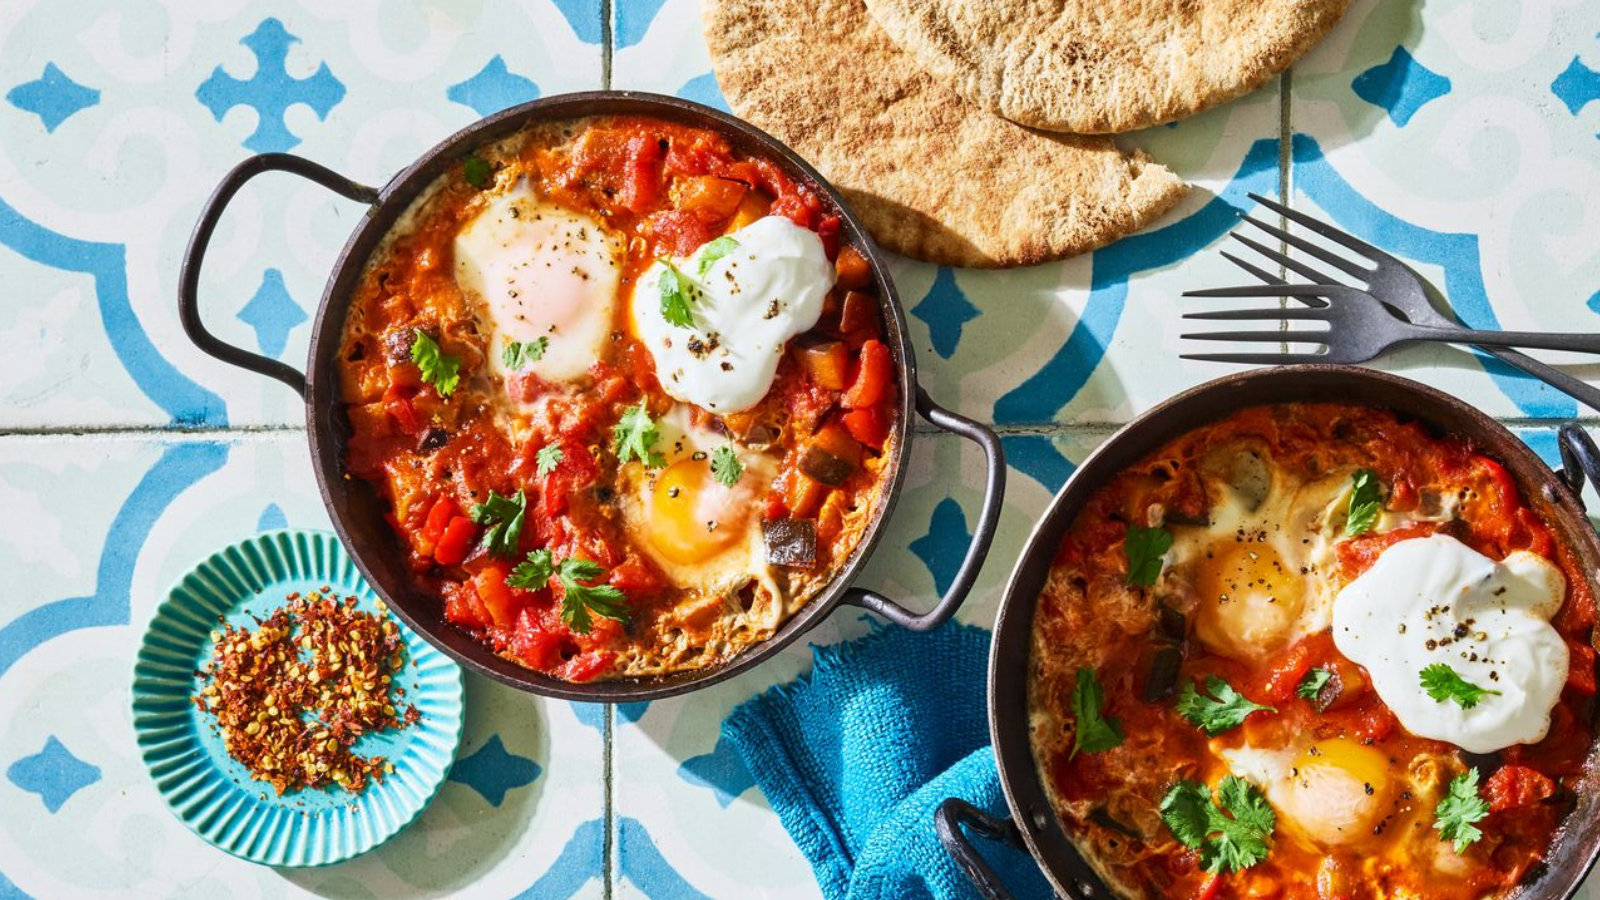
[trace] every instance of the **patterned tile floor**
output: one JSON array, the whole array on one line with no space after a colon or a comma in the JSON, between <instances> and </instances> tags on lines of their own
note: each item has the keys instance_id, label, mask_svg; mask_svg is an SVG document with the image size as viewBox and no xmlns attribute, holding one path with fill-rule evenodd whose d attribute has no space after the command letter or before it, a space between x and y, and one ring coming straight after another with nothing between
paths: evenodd
<instances>
[{"instance_id":1,"label":"patterned tile floor","mask_svg":"<svg viewBox=\"0 0 1600 900\"><path fill-rule=\"evenodd\" d=\"M189 347L173 312L178 258L201 202L225 170L253 151L290 150L377 184L447 133L501 107L536 96L609 85L672 93L722 105L700 35L698 0L506 0L292 4L237 0L216 4L60 0L0 5L0 340L0 571L9 572L0 621L0 897L437 897L464 891L485 897L816 897L811 874L716 729L736 703L808 668L808 651L795 647L759 671L688 699L612 709L537 700L470 678L468 734L451 781L422 819L397 840L361 860L324 870L275 873L208 851L163 810L134 751L126 700L133 647L156 599L179 570L220 543L275 525L326 526L308 471L297 401L283 388L218 364ZM1522 5L1360 0L1334 34L1283 78L1247 98L1177 125L1128 136L1197 185L1183 206L1145 232L1081 259L1009 273L956 272L901 260L895 268L928 389L945 404L1002 424L1014 476L997 548L961 618L990 625L999 589L1034 518L1080 459L1121 421L1222 369L1177 360L1181 290L1239 279L1218 253L1248 190L1287 198L1415 262L1473 325L1596 331L1600 305L1600 7L1572 0ZM326 271L360 209L284 176L245 192L219 231L201 289L208 320L224 338L299 363ZM957 439L919 434L906 493L862 583L925 604L945 581L975 512L979 458ZM1478 357L1446 349L1415 349L1383 366L1446 388L1512 423L1549 459L1554 421L1595 413ZM859 616L840 612L809 637L828 644L865 632Z\"/></svg>"}]
</instances>

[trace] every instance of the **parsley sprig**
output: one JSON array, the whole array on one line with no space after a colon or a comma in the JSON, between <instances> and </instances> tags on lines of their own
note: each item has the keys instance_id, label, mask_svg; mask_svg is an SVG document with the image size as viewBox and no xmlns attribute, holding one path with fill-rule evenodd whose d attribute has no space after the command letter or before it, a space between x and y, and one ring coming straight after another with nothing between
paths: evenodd
<instances>
[{"instance_id":1,"label":"parsley sprig","mask_svg":"<svg viewBox=\"0 0 1600 900\"><path fill-rule=\"evenodd\" d=\"M1255 865L1267 857L1276 821L1275 814L1258 788L1235 775L1222 778L1213 803L1213 794L1204 784L1194 781L1180 781L1171 788L1161 802L1160 811L1163 821L1181 844L1199 851L1201 868L1214 874L1224 871L1235 872Z\"/></svg>"},{"instance_id":2,"label":"parsley sprig","mask_svg":"<svg viewBox=\"0 0 1600 900\"><path fill-rule=\"evenodd\" d=\"M659 279L660 309L661 315L669 324L682 328L692 328L694 324L692 312L689 304L692 288L691 284L672 263L664 260L657 260L663 269Z\"/></svg>"},{"instance_id":3,"label":"parsley sprig","mask_svg":"<svg viewBox=\"0 0 1600 900\"><path fill-rule=\"evenodd\" d=\"M651 448L661 439L659 430L642 399L638 405L627 409L613 428L614 441L613 448L620 464L624 464L631 459L637 459L650 468L659 468L665 464L665 457Z\"/></svg>"},{"instance_id":4,"label":"parsley sprig","mask_svg":"<svg viewBox=\"0 0 1600 900\"><path fill-rule=\"evenodd\" d=\"M1081 751L1093 753L1108 750L1120 745L1125 739L1121 724L1117 719L1103 715L1104 693L1093 669L1089 667L1080 667L1078 671L1072 699L1075 722L1075 731L1073 747L1069 759Z\"/></svg>"},{"instance_id":5,"label":"parsley sprig","mask_svg":"<svg viewBox=\"0 0 1600 900\"><path fill-rule=\"evenodd\" d=\"M1353 489L1348 503L1345 533L1353 537L1369 531L1376 523L1382 508L1382 500L1378 478L1375 472L1362 468L1353 474Z\"/></svg>"},{"instance_id":6,"label":"parsley sprig","mask_svg":"<svg viewBox=\"0 0 1600 900\"><path fill-rule=\"evenodd\" d=\"M706 244L700 251L696 271L699 278L704 279L708 274L711 267L719 260L739 247L739 242L731 236L724 235Z\"/></svg>"},{"instance_id":7,"label":"parsley sprig","mask_svg":"<svg viewBox=\"0 0 1600 900\"><path fill-rule=\"evenodd\" d=\"M1130 524L1123 544L1128 561L1126 584L1146 587L1154 585L1162 571L1163 557L1173 543L1173 535L1161 528L1148 528Z\"/></svg>"},{"instance_id":8,"label":"parsley sprig","mask_svg":"<svg viewBox=\"0 0 1600 900\"><path fill-rule=\"evenodd\" d=\"M410 359L419 368L423 382L433 386L441 397L449 397L459 384L460 359L443 352L438 342L419 328L414 330L414 338L410 351Z\"/></svg>"},{"instance_id":9,"label":"parsley sprig","mask_svg":"<svg viewBox=\"0 0 1600 900\"><path fill-rule=\"evenodd\" d=\"M1275 708L1254 703L1238 692L1223 679L1215 675L1208 675L1206 681L1206 695L1199 692L1192 681L1185 682L1177 701L1176 712L1213 737L1238 726L1251 714L1257 711L1275 712Z\"/></svg>"},{"instance_id":10,"label":"parsley sprig","mask_svg":"<svg viewBox=\"0 0 1600 900\"><path fill-rule=\"evenodd\" d=\"M543 477L553 471L564 457L564 452L559 445L551 444L540 449L536 454L536 471L538 476Z\"/></svg>"},{"instance_id":11,"label":"parsley sprig","mask_svg":"<svg viewBox=\"0 0 1600 900\"><path fill-rule=\"evenodd\" d=\"M1453 841L1455 852L1460 853L1483 836L1481 830L1473 824L1488 816L1490 810L1487 802L1478 793L1479 776L1476 769L1470 768L1450 781L1446 796L1437 804L1435 828L1439 831L1441 840Z\"/></svg>"},{"instance_id":12,"label":"parsley sprig","mask_svg":"<svg viewBox=\"0 0 1600 900\"><path fill-rule=\"evenodd\" d=\"M533 362L541 359L548 347L548 337L541 336L533 341L527 342L509 342L503 347L501 359L506 368L515 371L523 369Z\"/></svg>"},{"instance_id":13,"label":"parsley sprig","mask_svg":"<svg viewBox=\"0 0 1600 900\"><path fill-rule=\"evenodd\" d=\"M471 506L470 517L476 524L488 526L482 543L491 555L502 558L512 558L516 555L526 513L526 495L519 489L508 496L503 496L492 490L487 501Z\"/></svg>"},{"instance_id":14,"label":"parsley sprig","mask_svg":"<svg viewBox=\"0 0 1600 900\"><path fill-rule=\"evenodd\" d=\"M558 580L564 590L560 618L577 634L589 634L593 627L593 615L621 622L629 621L628 597L614 585L596 582L607 573L597 562L569 556L557 566L549 549L529 551L524 561L517 566L506 579L511 586L527 590L539 590L545 588L552 577Z\"/></svg>"},{"instance_id":15,"label":"parsley sprig","mask_svg":"<svg viewBox=\"0 0 1600 900\"><path fill-rule=\"evenodd\" d=\"M710 464L713 477L716 481L726 487L731 487L738 482L744 471L744 467L740 461L736 452L731 446L726 445L717 448L713 451Z\"/></svg>"},{"instance_id":16,"label":"parsley sprig","mask_svg":"<svg viewBox=\"0 0 1600 900\"><path fill-rule=\"evenodd\" d=\"M1420 683L1425 692L1434 700L1441 703L1453 700L1463 709L1473 709L1485 695L1500 695L1501 691L1482 688L1466 680L1446 663L1433 663L1420 671Z\"/></svg>"},{"instance_id":17,"label":"parsley sprig","mask_svg":"<svg viewBox=\"0 0 1600 900\"><path fill-rule=\"evenodd\" d=\"M1328 669L1319 667L1310 669L1302 678L1296 687L1296 692L1299 697L1309 700L1315 700L1320 692L1333 676L1333 672Z\"/></svg>"},{"instance_id":18,"label":"parsley sprig","mask_svg":"<svg viewBox=\"0 0 1600 900\"><path fill-rule=\"evenodd\" d=\"M467 158L463 164L463 175L466 181L474 187L481 189L487 187L492 179L492 166L484 159L474 155Z\"/></svg>"}]
</instances>

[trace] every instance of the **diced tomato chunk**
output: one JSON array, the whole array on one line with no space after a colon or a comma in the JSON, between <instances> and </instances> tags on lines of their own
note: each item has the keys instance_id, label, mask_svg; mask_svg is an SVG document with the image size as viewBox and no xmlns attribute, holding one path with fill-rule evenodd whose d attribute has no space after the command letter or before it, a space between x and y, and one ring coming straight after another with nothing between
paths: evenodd
<instances>
[{"instance_id":1,"label":"diced tomato chunk","mask_svg":"<svg viewBox=\"0 0 1600 900\"><path fill-rule=\"evenodd\" d=\"M455 501L447 496L440 496L431 507L426 518L422 534L430 545L436 544L443 535L451 519L459 515L459 509Z\"/></svg>"},{"instance_id":2,"label":"diced tomato chunk","mask_svg":"<svg viewBox=\"0 0 1600 900\"><path fill-rule=\"evenodd\" d=\"M1596 693L1596 655L1594 649L1588 644L1569 640L1569 673L1567 683L1568 688L1590 697Z\"/></svg>"},{"instance_id":3,"label":"diced tomato chunk","mask_svg":"<svg viewBox=\"0 0 1600 900\"><path fill-rule=\"evenodd\" d=\"M861 348L855 380L840 401L846 409L858 409L875 405L887 395L893 378L893 361L888 349L881 341L869 340Z\"/></svg>"},{"instance_id":4,"label":"diced tomato chunk","mask_svg":"<svg viewBox=\"0 0 1600 900\"><path fill-rule=\"evenodd\" d=\"M890 417L884 406L880 405L851 410L842 415L842 422L846 429L855 440L876 450L882 450L888 438Z\"/></svg>"},{"instance_id":5,"label":"diced tomato chunk","mask_svg":"<svg viewBox=\"0 0 1600 900\"><path fill-rule=\"evenodd\" d=\"M1549 777L1529 767L1518 765L1503 765L1485 782L1484 791L1492 812L1497 812L1530 806L1541 802L1554 794L1555 784Z\"/></svg>"},{"instance_id":6,"label":"diced tomato chunk","mask_svg":"<svg viewBox=\"0 0 1600 900\"><path fill-rule=\"evenodd\" d=\"M662 152L658 140L647 135L636 135L628 140L626 177L618 201L634 213L644 214L654 206L660 189Z\"/></svg>"},{"instance_id":7,"label":"diced tomato chunk","mask_svg":"<svg viewBox=\"0 0 1600 900\"><path fill-rule=\"evenodd\" d=\"M399 395L392 387L385 395L384 405L387 412L398 424L402 432L408 435L415 435L421 433L423 425L422 420L409 398Z\"/></svg>"},{"instance_id":8,"label":"diced tomato chunk","mask_svg":"<svg viewBox=\"0 0 1600 900\"><path fill-rule=\"evenodd\" d=\"M608 651L588 651L575 656L567 661L558 675L572 682L588 682L613 667L614 654Z\"/></svg>"},{"instance_id":9,"label":"diced tomato chunk","mask_svg":"<svg viewBox=\"0 0 1600 900\"><path fill-rule=\"evenodd\" d=\"M550 672L562 663L562 644L568 641L567 636L549 627L549 617L540 611L529 608L520 611L510 640L509 649L512 655L526 666L536 670Z\"/></svg>"},{"instance_id":10,"label":"diced tomato chunk","mask_svg":"<svg viewBox=\"0 0 1600 900\"><path fill-rule=\"evenodd\" d=\"M478 527L469 518L457 515L450 519L434 549L434 559L443 566L458 565L466 559Z\"/></svg>"},{"instance_id":11,"label":"diced tomato chunk","mask_svg":"<svg viewBox=\"0 0 1600 900\"><path fill-rule=\"evenodd\" d=\"M663 576L653 565L641 557L630 554L622 563L612 568L608 578L609 583L619 589L633 601L655 596L665 588L665 582Z\"/></svg>"},{"instance_id":12,"label":"diced tomato chunk","mask_svg":"<svg viewBox=\"0 0 1600 900\"><path fill-rule=\"evenodd\" d=\"M488 611L483 605L472 583L451 582L446 585L444 590L446 598L445 617L451 623L474 630L485 630L492 624L492 619Z\"/></svg>"},{"instance_id":13,"label":"diced tomato chunk","mask_svg":"<svg viewBox=\"0 0 1600 900\"><path fill-rule=\"evenodd\" d=\"M514 591L505 581L508 569L503 563L493 562L484 566L474 577L474 584L477 593L496 625L502 627L511 627L516 623L518 614L524 604L520 603Z\"/></svg>"},{"instance_id":14,"label":"diced tomato chunk","mask_svg":"<svg viewBox=\"0 0 1600 900\"><path fill-rule=\"evenodd\" d=\"M841 220L838 216L830 215L824 215L817 224L816 232L823 244L826 256L831 261L836 260L840 247Z\"/></svg>"}]
</instances>

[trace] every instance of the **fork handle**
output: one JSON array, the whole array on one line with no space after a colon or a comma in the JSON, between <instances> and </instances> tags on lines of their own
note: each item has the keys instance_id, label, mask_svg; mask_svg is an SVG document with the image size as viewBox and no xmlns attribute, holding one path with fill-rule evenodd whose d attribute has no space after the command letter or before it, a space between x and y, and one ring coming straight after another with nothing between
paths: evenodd
<instances>
[{"instance_id":1,"label":"fork handle","mask_svg":"<svg viewBox=\"0 0 1600 900\"><path fill-rule=\"evenodd\" d=\"M1519 369L1528 374L1563 392L1600 413L1600 389L1541 361L1511 349L1499 347L1481 347L1486 351L1507 364Z\"/></svg>"},{"instance_id":2,"label":"fork handle","mask_svg":"<svg viewBox=\"0 0 1600 900\"><path fill-rule=\"evenodd\" d=\"M1600 335L1542 332L1498 331L1411 325L1407 339L1490 346L1600 353Z\"/></svg>"}]
</instances>

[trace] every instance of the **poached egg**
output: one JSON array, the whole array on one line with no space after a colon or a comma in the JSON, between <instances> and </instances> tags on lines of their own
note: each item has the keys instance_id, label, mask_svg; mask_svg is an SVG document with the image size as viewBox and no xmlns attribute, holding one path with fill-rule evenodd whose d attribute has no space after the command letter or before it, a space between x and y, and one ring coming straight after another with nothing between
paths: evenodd
<instances>
[{"instance_id":1,"label":"poached egg","mask_svg":"<svg viewBox=\"0 0 1600 900\"><path fill-rule=\"evenodd\" d=\"M1558 568L1540 556L1518 550L1499 563L1444 534L1400 541L1383 551L1373 566L1339 592L1333 606L1333 636L1339 652L1367 669L1374 689L1407 730L1420 736L1452 743L1472 753L1486 753L1543 739L1568 674L1569 649L1549 620L1564 602L1565 578ZM1422 688L1420 672L1432 664L1445 664L1464 680L1488 692L1468 709L1449 699L1436 700Z\"/></svg>"}]
</instances>

